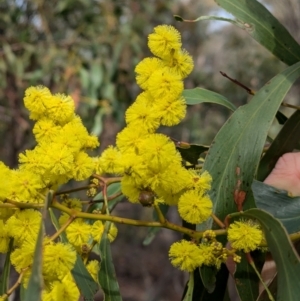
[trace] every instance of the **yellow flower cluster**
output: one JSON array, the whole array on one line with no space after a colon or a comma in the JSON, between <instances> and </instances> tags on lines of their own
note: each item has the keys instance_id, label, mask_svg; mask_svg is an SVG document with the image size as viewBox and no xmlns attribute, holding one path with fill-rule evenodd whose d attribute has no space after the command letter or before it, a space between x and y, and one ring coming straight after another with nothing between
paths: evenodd
<instances>
[{"instance_id":1,"label":"yellow flower cluster","mask_svg":"<svg viewBox=\"0 0 300 301\"><path fill-rule=\"evenodd\" d=\"M19 273L23 273L22 283L26 288L31 274L31 269L33 264L35 248L37 236L41 222L41 212L32 209L19 211L8 219L4 228L8 235L14 239L14 247L10 256L11 263ZM44 282L44 291L51 291L53 285L57 282L64 282L67 277L74 288L73 293L79 298L79 292L70 273L74 266L76 259L76 253L72 246L68 243L54 242L50 241L46 236L43 243L43 252L42 271ZM56 301L60 299L52 299Z\"/></svg>"},{"instance_id":2,"label":"yellow flower cluster","mask_svg":"<svg viewBox=\"0 0 300 301\"><path fill-rule=\"evenodd\" d=\"M107 173L123 175L121 185L123 194L133 203L141 201L142 196L147 192L153 193L155 197L170 205L178 205L181 217L190 223L201 223L211 215L212 203L206 192L210 189L211 178L207 171L200 176L195 170L189 171L182 166L182 159L173 142L166 136L156 132L160 125L173 126L177 124L186 116L186 103L182 96L183 88L183 79L193 70L193 62L191 57L185 50L181 49L181 35L174 27L166 25L154 27L154 32L148 36L148 46L155 57L146 57L135 67L137 84L144 90L126 112L126 126L118 135L116 141L116 147L111 146L104 151L98 162L97 170L100 174Z\"/></svg>"},{"instance_id":3,"label":"yellow flower cluster","mask_svg":"<svg viewBox=\"0 0 300 301\"><path fill-rule=\"evenodd\" d=\"M92 158L87 154L87 150L96 148L99 144L98 139L90 135L74 111L74 103L71 97L61 94L53 94L43 86L31 87L26 90L24 100L25 106L30 112L30 118L35 121L33 132L37 144L34 148L19 155L19 166L14 171L0 162L0 175L2 180L0 190L0 252L5 253L9 251L9 242L13 239L13 246L10 259L12 264L19 273L23 273L22 284L26 286L30 277L36 241L42 217L40 211L32 209L10 209L5 202L29 203L34 207L44 203L44 199L49 189L53 190L72 179L79 181L89 178L95 170L100 174L116 174L122 176L121 187L123 194L133 203L139 202L149 206L154 201L178 206L178 212L187 222L197 224L209 219L212 209L212 203L207 193L211 185L211 177L206 171L200 175L197 171L184 169L181 156L172 140L166 136L157 132L160 126L176 126L186 115L186 104L182 95L184 78L189 75L193 68L192 57L183 49L179 32L172 26L162 25L155 28L149 36L148 45L154 57L145 58L135 68L137 83L143 90L134 103L126 112L126 127L118 134L115 147L109 146L98 159ZM91 223L79 217L71 222L68 215L64 213L59 217L59 224L64 228L68 243L55 242L45 236L43 244L43 260L42 269L44 280L43 301L78 300L79 292L70 272L74 266L78 252L85 259L86 255L101 238L104 228L103 222L99 220ZM170 250L170 256L173 264L184 270L190 271L203 264L218 266L223 255L219 245L210 243L197 245L183 241L173 245ZM62 204L74 211L82 211L82 204L80 200L63 197ZM96 280L99 269L97 260L85 264L92 277ZM117 234L117 227L112 223L108 235L109 240L113 241Z\"/></svg>"},{"instance_id":4,"label":"yellow flower cluster","mask_svg":"<svg viewBox=\"0 0 300 301\"><path fill-rule=\"evenodd\" d=\"M97 137L90 135L74 111L74 103L71 97L60 94L52 95L47 88L40 86L28 88L25 93L24 102L26 107L30 112L30 118L36 121L33 130L37 144L34 149L26 151L19 155L19 168L12 170L0 162L1 187L0 192L0 205L8 201L15 202L37 204L44 203L46 194L49 189L54 189L72 179L79 181L87 179L94 171L95 159L88 156L86 151L99 145ZM30 209L21 210L17 209L9 209L3 206L0 210L0 253L8 253L9 241L13 238L14 244L10 259L17 272L24 273L22 280L23 285L27 285L31 272L31 268L34 258L35 245L41 222L41 214L38 210ZM46 237L44 238L43 255L43 276L45 284L43 300L78 300L79 292L70 273L75 264L77 243L73 243L72 228L70 228L70 243L52 242ZM89 232L84 243L88 243L91 237L91 231L94 226L85 224ZM98 241L102 232L98 231L97 236Z\"/></svg>"},{"instance_id":5,"label":"yellow flower cluster","mask_svg":"<svg viewBox=\"0 0 300 301\"><path fill-rule=\"evenodd\" d=\"M72 179L79 181L86 179L93 173L95 164L94 159L88 156L86 150L96 148L99 144L97 137L89 135L80 118L74 111L74 103L71 97L60 94L52 95L46 87L39 86L37 87L31 87L26 90L24 100L25 105L30 112L30 117L36 121L33 131L37 144L33 150L27 150L19 155L19 168L15 170L11 170L0 161L0 175L3 180L0 192L0 201L7 199L20 202L43 203L46 190L50 189L54 189Z\"/></svg>"},{"instance_id":6,"label":"yellow flower cluster","mask_svg":"<svg viewBox=\"0 0 300 301\"><path fill-rule=\"evenodd\" d=\"M219 269L222 263L226 262L228 256L232 256L233 260L239 264L241 257L235 253L238 251L249 252L257 249L264 239L264 235L258 223L252 220L242 220L240 221L236 221L230 225L227 232L228 240L230 242L232 249L223 248L222 244L216 240L216 235L212 230L208 230L203 233L203 237L200 245L195 242L183 240L176 242L170 247L169 256L172 264L181 270L190 272L203 265L210 266L214 266Z\"/></svg>"},{"instance_id":7,"label":"yellow flower cluster","mask_svg":"<svg viewBox=\"0 0 300 301\"><path fill-rule=\"evenodd\" d=\"M184 271L190 272L194 271L197 267L201 267L202 265L209 266L214 266L219 269L221 264L225 262L228 257L228 253L226 248L224 248L220 242L217 242L214 238L209 241L204 242L197 244L191 241L182 240L171 245L169 252L169 255L172 265Z\"/></svg>"}]
</instances>

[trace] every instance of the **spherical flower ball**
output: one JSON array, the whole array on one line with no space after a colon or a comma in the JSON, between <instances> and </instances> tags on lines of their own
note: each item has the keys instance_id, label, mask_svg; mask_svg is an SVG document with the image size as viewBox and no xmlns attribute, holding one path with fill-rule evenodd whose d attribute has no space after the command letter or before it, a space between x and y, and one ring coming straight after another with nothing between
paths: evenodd
<instances>
[{"instance_id":1,"label":"spherical flower ball","mask_svg":"<svg viewBox=\"0 0 300 301\"><path fill-rule=\"evenodd\" d=\"M160 68L162 68L165 66L163 62L158 58L150 57L144 59L136 66L135 71L137 75L136 74L136 79L137 83L142 89L146 90L148 87L148 80L149 78L153 73L154 72Z\"/></svg>"},{"instance_id":2,"label":"spherical flower ball","mask_svg":"<svg viewBox=\"0 0 300 301\"><path fill-rule=\"evenodd\" d=\"M134 152L136 152L139 148L140 143L142 142L145 137L149 134L145 128L143 127L138 128L133 126L126 126L122 131L118 133L116 140L116 144L121 153Z\"/></svg>"},{"instance_id":3,"label":"spherical flower ball","mask_svg":"<svg viewBox=\"0 0 300 301\"><path fill-rule=\"evenodd\" d=\"M70 96L57 93L59 94L52 95L52 97L48 100L50 101L45 102L46 110L45 115L50 119L59 124L63 126L64 125L71 121L75 116L75 106L74 101Z\"/></svg>"},{"instance_id":4,"label":"spherical flower ball","mask_svg":"<svg viewBox=\"0 0 300 301\"><path fill-rule=\"evenodd\" d=\"M77 251L81 250L83 245L87 244L91 236L91 225L86 224L83 219L79 218L75 220L67 227L66 232L68 241L75 247ZM59 222L63 222L64 218L65 220L65 215L62 215L59 220Z\"/></svg>"},{"instance_id":5,"label":"spherical flower ball","mask_svg":"<svg viewBox=\"0 0 300 301\"><path fill-rule=\"evenodd\" d=\"M156 107L152 105L148 105L148 101L147 100L141 101L141 100L145 98L139 98L140 101L135 101L127 110L126 113L126 123L131 125L129 126L133 127L132 126L137 128L142 127L144 127L147 132L152 133L156 131L160 125L160 117L161 113L156 110Z\"/></svg>"},{"instance_id":6,"label":"spherical flower ball","mask_svg":"<svg viewBox=\"0 0 300 301\"><path fill-rule=\"evenodd\" d=\"M45 104L49 102L52 97L52 95L49 89L43 86L39 86L35 87L31 87L27 88L25 92L24 103L25 107L30 111L30 118L34 120L36 120L44 116L47 110Z\"/></svg>"},{"instance_id":7,"label":"spherical flower ball","mask_svg":"<svg viewBox=\"0 0 300 301\"><path fill-rule=\"evenodd\" d=\"M15 244L19 245L26 240L34 240L37 238L38 232L40 228L41 218L41 214L39 211L31 209L25 209L27 210L18 211L6 221L6 226L8 230L8 236L15 238Z\"/></svg>"},{"instance_id":8,"label":"spherical flower ball","mask_svg":"<svg viewBox=\"0 0 300 301\"><path fill-rule=\"evenodd\" d=\"M90 274L97 283L98 280L98 273L100 269L100 265L99 261L95 260L92 260L88 262L86 266L87 269Z\"/></svg>"},{"instance_id":9,"label":"spherical flower ball","mask_svg":"<svg viewBox=\"0 0 300 301\"><path fill-rule=\"evenodd\" d=\"M211 214L213 205L211 200L208 195L202 193L197 190L192 189L185 192L180 198L178 204L178 211L181 217L186 221L190 223L195 224L201 223L207 220Z\"/></svg>"},{"instance_id":10,"label":"spherical flower ball","mask_svg":"<svg viewBox=\"0 0 300 301\"><path fill-rule=\"evenodd\" d=\"M186 109L187 107L185 99L181 96L182 97L160 99L160 101L156 104L155 109L156 107L156 111L161 112L160 121L162 125L167 126L173 126L178 124L183 120L186 115Z\"/></svg>"},{"instance_id":11,"label":"spherical flower ball","mask_svg":"<svg viewBox=\"0 0 300 301\"><path fill-rule=\"evenodd\" d=\"M113 242L116 238L118 233L118 229L114 223L113 222L110 226L108 234L108 238L110 242Z\"/></svg>"},{"instance_id":12,"label":"spherical flower ball","mask_svg":"<svg viewBox=\"0 0 300 301\"><path fill-rule=\"evenodd\" d=\"M190 169L189 168L189 172L191 177L191 184L189 187L190 189L193 188L203 192L204 193L210 190L211 188L212 178L210 174L206 171L202 171L202 172L200 175L196 170Z\"/></svg>"},{"instance_id":13,"label":"spherical flower ball","mask_svg":"<svg viewBox=\"0 0 300 301\"><path fill-rule=\"evenodd\" d=\"M181 38L180 34L173 26L167 25L160 25L154 28L154 33L151 33L148 37L148 46L151 52L155 55L161 58L163 58L168 57L171 53L172 51L180 49L182 44L181 43Z\"/></svg>"},{"instance_id":14,"label":"spherical flower ball","mask_svg":"<svg viewBox=\"0 0 300 301\"><path fill-rule=\"evenodd\" d=\"M32 265L32 264L34 260L34 253L36 244L36 240L32 239L31 239L23 241L21 246L14 249L10 257L11 263L14 267L16 271L20 273L22 270Z\"/></svg>"},{"instance_id":15,"label":"spherical flower ball","mask_svg":"<svg viewBox=\"0 0 300 301\"><path fill-rule=\"evenodd\" d=\"M229 226L228 233L228 240L231 244L232 248L239 250L243 250L245 252L249 252L255 250L260 244L263 240L264 236L259 224L251 220L245 221L237 221L233 223Z\"/></svg>"},{"instance_id":16,"label":"spherical flower ball","mask_svg":"<svg viewBox=\"0 0 300 301\"><path fill-rule=\"evenodd\" d=\"M64 278L73 268L76 260L76 253L70 244L64 244L60 242L56 243L50 243L45 245L43 253L43 273L48 280L54 279L52 280L60 279Z\"/></svg>"},{"instance_id":17,"label":"spherical flower ball","mask_svg":"<svg viewBox=\"0 0 300 301\"><path fill-rule=\"evenodd\" d=\"M76 284L72 278L72 277L68 275L61 281L53 281L48 289L44 289L43 294L42 300L45 301L61 300L68 301L78 300L80 295L80 293Z\"/></svg>"},{"instance_id":18,"label":"spherical flower ball","mask_svg":"<svg viewBox=\"0 0 300 301\"><path fill-rule=\"evenodd\" d=\"M174 266L178 268L183 271L191 272L195 270L203 262L201 252L197 245L190 241L182 240L178 242L175 242L170 248L169 253L169 257L172 264Z\"/></svg>"},{"instance_id":19,"label":"spherical flower ball","mask_svg":"<svg viewBox=\"0 0 300 301\"><path fill-rule=\"evenodd\" d=\"M191 72L193 69L194 65L192 57L189 54L186 50L182 50L180 49L179 51L175 51L170 57L165 60L164 61L166 65L170 67L172 71L179 75L183 79L187 77Z\"/></svg>"},{"instance_id":20,"label":"spherical flower ball","mask_svg":"<svg viewBox=\"0 0 300 301\"><path fill-rule=\"evenodd\" d=\"M170 71L171 70L167 68L163 68L154 72L151 76L148 81L148 90L152 96L154 98L158 100L165 98L170 99L175 99L179 97L183 91L184 86L180 76L175 73Z\"/></svg>"},{"instance_id":21,"label":"spherical flower ball","mask_svg":"<svg viewBox=\"0 0 300 301\"><path fill-rule=\"evenodd\" d=\"M91 229L91 234L93 238L94 242L95 242L99 243L102 236L104 230L104 226L102 222L103 221L98 220L94 222Z\"/></svg>"}]
</instances>

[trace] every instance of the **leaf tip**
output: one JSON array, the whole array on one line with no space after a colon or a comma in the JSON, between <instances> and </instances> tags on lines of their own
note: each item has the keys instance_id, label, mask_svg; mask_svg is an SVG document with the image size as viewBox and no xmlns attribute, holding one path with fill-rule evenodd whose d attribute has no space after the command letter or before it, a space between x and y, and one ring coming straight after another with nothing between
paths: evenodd
<instances>
[{"instance_id":1,"label":"leaf tip","mask_svg":"<svg viewBox=\"0 0 300 301\"><path fill-rule=\"evenodd\" d=\"M181 16L177 15L175 15L173 16L176 21L183 22L184 20Z\"/></svg>"}]
</instances>

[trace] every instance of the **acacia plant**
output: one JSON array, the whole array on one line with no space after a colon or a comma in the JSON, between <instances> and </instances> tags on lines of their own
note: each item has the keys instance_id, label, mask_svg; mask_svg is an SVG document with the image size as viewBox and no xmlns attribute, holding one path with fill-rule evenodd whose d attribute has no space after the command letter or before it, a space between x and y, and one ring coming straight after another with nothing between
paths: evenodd
<instances>
[{"instance_id":1,"label":"acacia plant","mask_svg":"<svg viewBox=\"0 0 300 301\"><path fill-rule=\"evenodd\" d=\"M299 224L300 199L262 183L282 154L297 149L298 141L296 133L299 129L299 107L289 119L278 111L293 82L300 76L300 47L290 34L261 4L254 0L218 0L219 5L235 16L236 20L225 19L248 31L250 35L284 62L290 66L277 75L256 92L240 83L253 97L249 104L237 108L222 95L200 88L185 90L183 81L193 69L193 59L182 46L180 33L170 25L158 25L148 37L148 46L153 56L145 58L135 67L137 85L143 90L126 112L126 127L116 136L116 145L108 147L99 157L91 157L88 152L99 145L98 139L87 131L80 118L74 111L74 103L71 97L61 94L53 94L44 86L30 87L25 92L24 103L34 123L33 131L36 141L36 147L19 154L19 167L13 170L1 163L0 218L0 252L7 254L0 281L0 300L6 300L17 287L21 286L23 300L45 300L49 301L76 300L81 296L86 300L93 300L95 293L101 288L107 300L122 300L110 252L110 244L117 235L117 224L148 227L154 234L158 228L165 228L182 233L184 238L170 246L169 257L174 266L190 274L182 300L228 300L233 297L242 300L297 300L300 293L299 285L300 261L292 243L299 239ZM175 126L186 116L186 106L203 102L219 103L234 112L218 133L209 147L177 141L157 131L160 126ZM135 220L113 215L113 210L124 197L135 206L151 206L155 213L152 221ZM270 253L277 266L277 272L268 287L261 275L261 270L266 257ZM168 222L165 209L174 205L183 221L182 226ZM277 137L271 141L268 131L275 117L283 126ZM19 274L17 282L9 287L8 282L11 264ZM79 181L77 189L67 190L62 187L71 180ZM50 235L45 229L46 220L50 220L57 231ZM86 191L88 200L72 197L77 191ZM100 260L90 260L91 251L100 254ZM216 18L204 16L193 21ZM177 20L184 21L181 17L176 16ZM228 283L228 277L235 280ZM79 182L89 179L89 183Z\"/></svg>"}]
</instances>

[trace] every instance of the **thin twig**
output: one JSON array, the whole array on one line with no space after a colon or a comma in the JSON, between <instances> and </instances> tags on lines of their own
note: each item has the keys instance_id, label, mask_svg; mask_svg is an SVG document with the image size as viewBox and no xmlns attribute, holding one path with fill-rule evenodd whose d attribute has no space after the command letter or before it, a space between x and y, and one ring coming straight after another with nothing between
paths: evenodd
<instances>
[{"instance_id":1,"label":"thin twig","mask_svg":"<svg viewBox=\"0 0 300 301\"><path fill-rule=\"evenodd\" d=\"M246 90L248 94L253 95L255 95L255 91L249 88L237 80L230 77L225 73L221 71L220 70L221 75L227 78L234 83L239 86Z\"/></svg>"},{"instance_id":2,"label":"thin twig","mask_svg":"<svg viewBox=\"0 0 300 301\"><path fill-rule=\"evenodd\" d=\"M298 110L300 110L300 107L298 106L297 106L283 102L282 101L281 105L287 107L292 108Z\"/></svg>"},{"instance_id":3,"label":"thin twig","mask_svg":"<svg viewBox=\"0 0 300 301\"><path fill-rule=\"evenodd\" d=\"M60 236L63 231L65 231L66 228L72 223L75 218L74 216L70 216L66 223L55 233L50 237L50 240L53 241L59 236Z\"/></svg>"}]
</instances>

